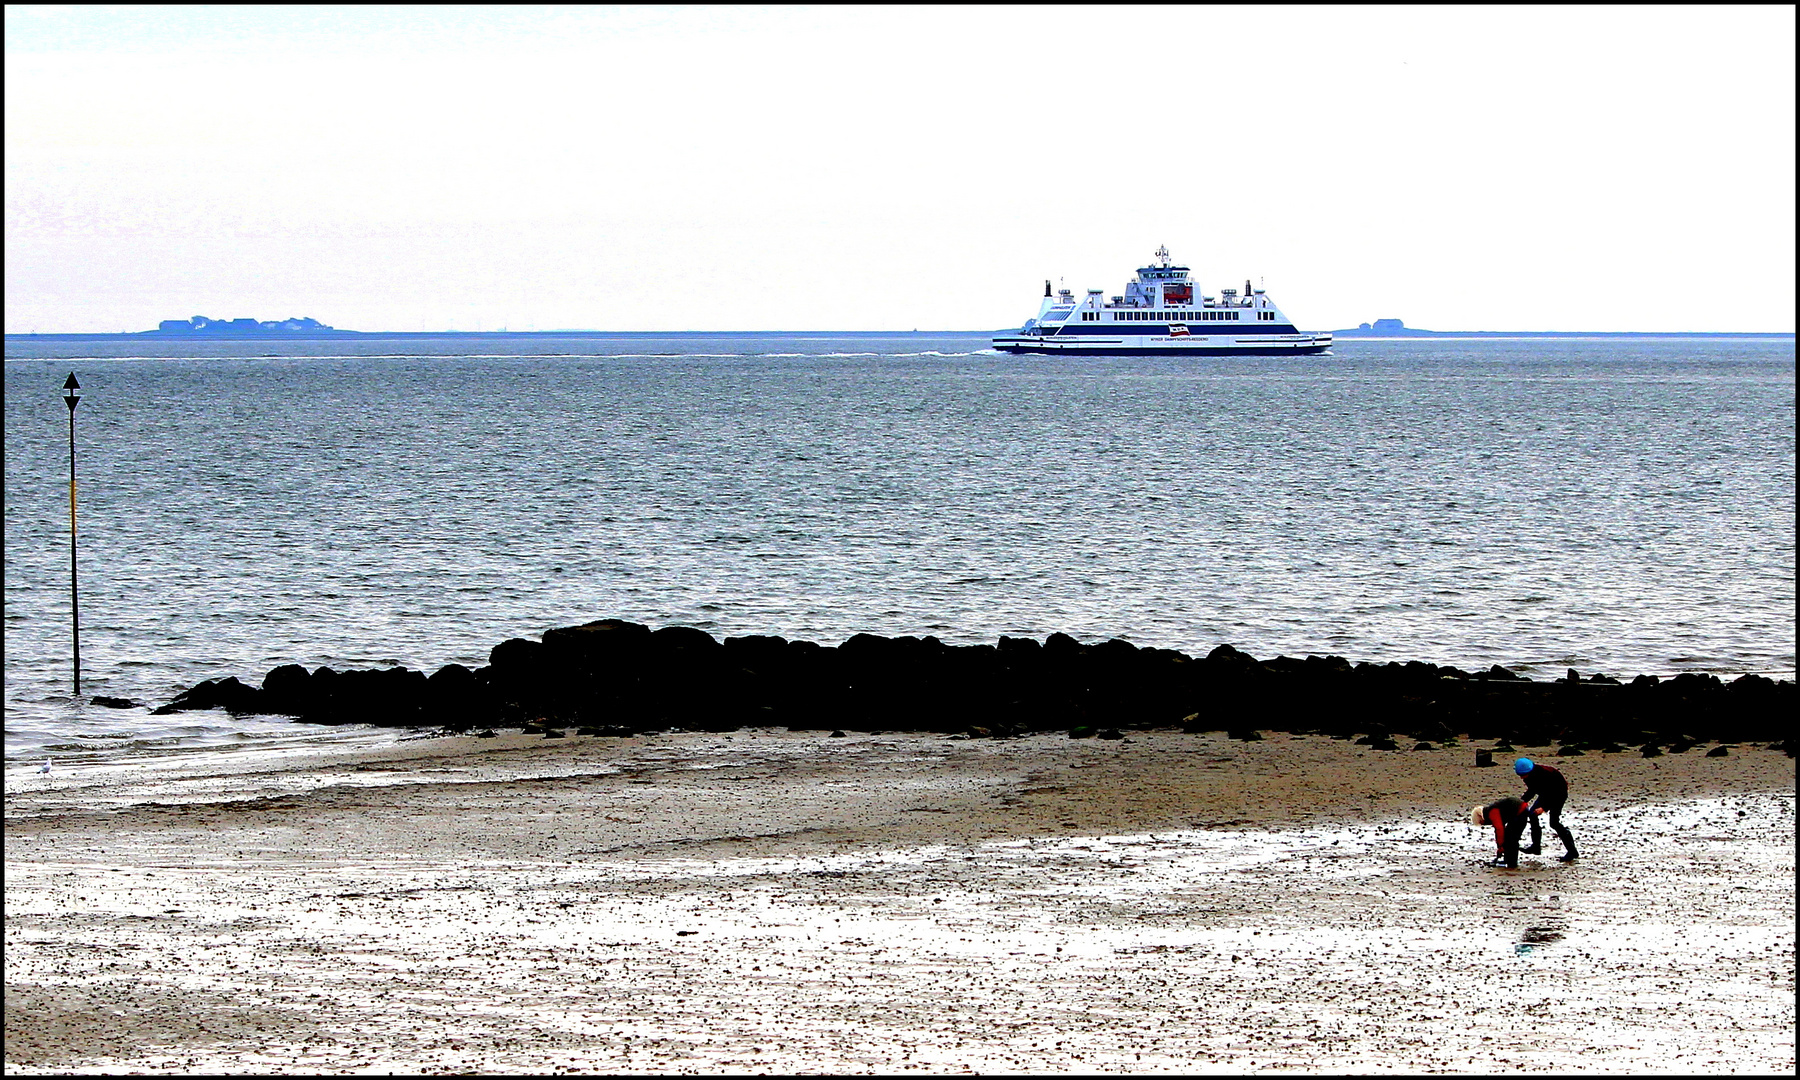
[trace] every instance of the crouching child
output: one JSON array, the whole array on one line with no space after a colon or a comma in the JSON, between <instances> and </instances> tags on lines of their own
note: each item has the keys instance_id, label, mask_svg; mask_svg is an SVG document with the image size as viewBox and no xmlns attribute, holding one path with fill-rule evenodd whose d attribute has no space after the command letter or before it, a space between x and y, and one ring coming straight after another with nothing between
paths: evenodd
<instances>
[{"instance_id":1,"label":"crouching child","mask_svg":"<svg viewBox=\"0 0 1800 1080\"><path fill-rule=\"evenodd\" d=\"M1522 834L1528 823L1534 826L1534 848L1537 840L1537 814L1542 813L1542 809L1528 810L1524 800L1509 796L1490 804L1472 809L1470 820L1476 826L1492 826L1496 844L1496 855L1490 865L1517 868Z\"/></svg>"}]
</instances>

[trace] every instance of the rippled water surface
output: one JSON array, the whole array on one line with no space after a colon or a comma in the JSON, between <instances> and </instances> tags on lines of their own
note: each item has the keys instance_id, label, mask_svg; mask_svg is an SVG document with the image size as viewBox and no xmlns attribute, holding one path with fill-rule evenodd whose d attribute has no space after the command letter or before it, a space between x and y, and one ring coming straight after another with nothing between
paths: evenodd
<instances>
[{"instance_id":1,"label":"rippled water surface","mask_svg":"<svg viewBox=\"0 0 1800 1080\"><path fill-rule=\"evenodd\" d=\"M340 738L334 731L207 712L161 718L70 701L66 415L57 387L75 369L88 395L78 414L83 691L158 704L200 678L232 674L253 682L274 665L479 664L498 641L605 616L835 643L854 633L933 634L953 644L1059 632L1202 652L1226 641L1255 655L1333 653L1358 661L1421 659L1470 667L1499 663L1544 678L1571 666L1621 675L1695 670L1793 677L1794 663L1794 354L1791 340L1347 341L1321 359L1010 358L991 353L981 337L909 335L890 338L637 338L602 341L61 345L7 343L5 517L7 757L91 760L190 747Z\"/></svg>"}]
</instances>

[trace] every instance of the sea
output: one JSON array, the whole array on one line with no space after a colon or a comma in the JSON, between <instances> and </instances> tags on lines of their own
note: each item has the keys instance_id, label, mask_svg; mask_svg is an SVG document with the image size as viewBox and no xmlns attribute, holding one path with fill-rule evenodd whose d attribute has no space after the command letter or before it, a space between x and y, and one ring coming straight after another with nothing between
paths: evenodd
<instances>
[{"instance_id":1,"label":"sea","mask_svg":"<svg viewBox=\"0 0 1800 1080\"><path fill-rule=\"evenodd\" d=\"M1528 676L1795 673L1795 352L1793 338L1343 339L1323 357L1037 358L996 354L983 333L648 335L211 341L7 339L5 357L5 756L9 777L41 762L85 765L406 737L210 711L154 716L150 712L199 680L230 675L254 684L273 666L481 666L497 642L601 618L837 643L854 634L931 635L956 645L1060 633L1205 654L1225 642L1260 658L1328 654L1377 663L1420 660L1478 670L1498 663ZM72 693L68 411L59 388L73 372L86 394L75 415L81 696ZM107 709L95 695L141 703Z\"/></svg>"}]
</instances>

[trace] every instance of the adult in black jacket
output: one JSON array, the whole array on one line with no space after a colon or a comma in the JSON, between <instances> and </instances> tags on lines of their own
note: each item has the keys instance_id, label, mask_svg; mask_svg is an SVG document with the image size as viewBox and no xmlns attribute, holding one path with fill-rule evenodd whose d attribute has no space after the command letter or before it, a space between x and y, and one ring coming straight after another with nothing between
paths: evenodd
<instances>
[{"instance_id":1,"label":"adult in black jacket","mask_svg":"<svg viewBox=\"0 0 1800 1080\"><path fill-rule=\"evenodd\" d=\"M1541 850L1541 827L1537 814L1546 815L1550 826L1566 849L1560 859L1565 862L1577 860L1578 854L1571 833L1561 822L1560 814L1568 798L1568 784L1559 770L1521 757L1514 762L1515 771L1525 783L1526 813L1523 817L1530 822L1532 833L1531 845L1522 851L1527 854L1538 854Z\"/></svg>"}]
</instances>

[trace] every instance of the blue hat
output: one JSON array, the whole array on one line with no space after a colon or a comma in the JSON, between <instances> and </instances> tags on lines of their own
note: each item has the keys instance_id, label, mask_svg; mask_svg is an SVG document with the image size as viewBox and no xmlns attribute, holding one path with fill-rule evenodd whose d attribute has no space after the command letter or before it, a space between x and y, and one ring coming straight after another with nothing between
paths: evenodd
<instances>
[{"instance_id":1,"label":"blue hat","mask_svg":"<svg viewBox=\"0 0 1800 1080\"><path fill-rule=\"evenodd\" d=\"M1528 758L1521 757L1515 760L1514 765L1515 772L1521 776L1525 775L1532 771L1534 767L1533 762Z\"/></svg>"}]
</instances>

